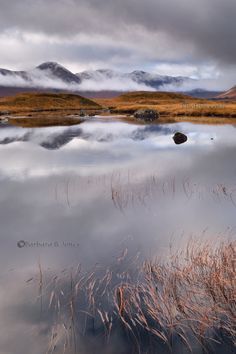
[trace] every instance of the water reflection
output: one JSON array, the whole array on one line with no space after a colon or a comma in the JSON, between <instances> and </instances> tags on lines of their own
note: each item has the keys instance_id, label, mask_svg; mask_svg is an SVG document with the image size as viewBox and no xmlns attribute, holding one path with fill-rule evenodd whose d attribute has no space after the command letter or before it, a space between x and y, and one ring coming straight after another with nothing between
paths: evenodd
<instances>
[{"instance_id":1,"label":"water reflection","mask_svg":"<svg viewBox=\"0 0 236 354\"><path fill-rule=\"evenodd\" d=\"M44 353L43 337L47 331L48 319L40 320L35 313L34 305L28 306L33 290L22 285L36 267L39 259L45 270L49 267L59 269L82 263L85 269L96 264L109 265L121 251L128 247L130 255L141 254L140 259L152 257L166 252L171 240L179 246L185 243L190 235L210 239L235 238L236 181L235 126L206 126L187 124L137 126L118 121L99 122L95 120L71 127L64 127L29 129L8 127L0 130L0 213L1 235L0 265L2 270L0 304L3 320L7 327L8 335L3 331L0 351L4 353L33 354ZM187 144L180 146L173 145L172 136L176 130L182 131L190 137ZM22 337L26 338L33 324L37 346L32 352L33 340L26 345ZM27 243L25 247L19 248L16 243L21 240Z\"/></svg>"}]
</instances>

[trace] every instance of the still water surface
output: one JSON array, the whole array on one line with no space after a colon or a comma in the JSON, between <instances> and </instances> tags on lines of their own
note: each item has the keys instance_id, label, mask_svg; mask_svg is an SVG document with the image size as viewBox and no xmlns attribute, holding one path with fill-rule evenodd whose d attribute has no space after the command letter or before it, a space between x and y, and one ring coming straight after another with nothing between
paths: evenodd
<instances>
[{"instance_id":1,"label":"still water surface","mask_svg":"<svg viewBox=\"0 0 236 354\"><path fill-rule=\"evenodd\" d=\"M42 339L44 333L43 324L35 320L34 307L33 290L25 283L40 261L44 269L61 269L82 264L85 269L97 264L109 265L126 247L130 255L139 253L141 260L157 256L164 256L168 251L170 243L176 247L184 246L190 237L217 242L221 240L235 239L236 223L236 127L231 125L218 126L198 125L187 123L145 126L126 123L116 119L100 118L71 127L23 128L4 126L0 127L0 270L0 307L1 317L0 352L4 354L10 353L25 354L42 354L45 348ZM180 147L174 144L172 136L177 130L188 134L188 142Z\"/></svg>"}]
</instances>

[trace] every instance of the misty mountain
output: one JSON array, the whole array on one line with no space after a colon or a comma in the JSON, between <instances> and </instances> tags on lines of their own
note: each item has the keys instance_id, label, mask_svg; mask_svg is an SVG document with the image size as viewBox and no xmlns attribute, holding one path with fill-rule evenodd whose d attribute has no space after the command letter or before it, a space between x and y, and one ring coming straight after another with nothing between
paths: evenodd
<instances>
[{"instance_id":1,"label":"misty mountain","mask_svg":"<svg viewBox=\"0 0 236 354\"><path fill-rule=\"evenodd\" d=\"M166 88L172 90L179 88L183 84L192 82L193 80L187 77L180 76L176 77L153 74L143 71L134 71L130 73L124 73L112 70L103 69L97 70L85 71L75 74L56 62L46 62L29 71L13 71L5 69L0 69L0 86L5 87L45 88L70 90L73 91L101 91L105 90L118 91L153 90L160 90Z\"/></svg>"},{"instance_id":2,"label":"misty mountain","mask_svg":"<svg viewBox=\"0 0 236 354\"><path fill-rule=\"evenodd\" d=\"M59 64L55 62L46 62L29 71L13 71L4 69L0 69L0 86L7 86L20 86L25 84L26 87L43 87L47 86L53 88L58 88L58 83L71 85L72 84L78 85L81 81L77 76L64 67ZM9 79L9 85L7 83Z\"/></svg>"},{"instance_id":3,"label":"misty mountain","mask_svg":"<svg viewBox=\"0 0 236 354\"><path fill-rule=\"evenodd\" d=\"M36 67L36 70L38 70L42 72L42 74L45 73L53 78L55 77L55 78L60 80L63 82L70 84L80 84L81 82L80 78L76 75L71 72L67 69L59 64L55 62L46 62Z\"/></svg>"},{"instance_id":4,"label":"misty mountain","mask_svg":"<svg viewBox=\"0 0 236 354\"><path fill-rule=\"evenodd\" d=\"M160 89L163 86L168 85L172 85L178 87L185 83L189 81L192 81L192 79L185 77L177 76L179 77L166 76L154 74L151 74L147 72L141 71L134 71L130 74L128 74L132 80L136 81L138 83L142 83L146 84L146 85L156 89Z\"/></svg>"},{"instance_id":5,"label":"misty mountain","mask_svg":"<svg viewBox=\"0 0 236 354\"><path fill-rule=\"evenodd\" d=\"M101 69L103 70L86 71L75 74L80 78L81 82L88 81L93 81L95 82L111 80L130 80L137 84L144 85L151 88L157 90L162 88L167 85L172 85L179 88L182 84L193 81L195 81L187 77L178 76L178 77L160 75L156 74L152 74L144 71L139 71L137 70L130 73L124 73L107 69Z\"/></svg>"},{"instance_id":6,"label":"misty mountain","mask_svg":"<svg viewBox=\"0 0 236 354\"><path fill-rule=\"evenodd\" d=\"M5 69L1 69L0 67L0 76L4 77L15 78L13 77L18 78L20 78L26 81L30 81L30 76L27 72L23 71L13 71ZM1 80L0 83L1 85Z\"/></svg>"}]
</instances>

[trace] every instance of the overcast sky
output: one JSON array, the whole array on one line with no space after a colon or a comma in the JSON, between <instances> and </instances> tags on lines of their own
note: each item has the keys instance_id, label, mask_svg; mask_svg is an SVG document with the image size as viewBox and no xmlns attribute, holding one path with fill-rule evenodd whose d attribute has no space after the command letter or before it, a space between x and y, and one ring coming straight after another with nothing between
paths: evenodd
<instances>
[{"instance_id":1,"label":"overcast sky","mask_svg":"<svg viewBox=\"0 0 236 354\"><path fill-rule=\"evenodd\" d=\"M88 69L111 68L123 71L141 69L162 74L181 75L210 79L214 78L229 86L236 83L236 43L235 39L236 27L235 15L236 11L236 0L79 0L0 0L0 67L15 69L29 69L45 61L56 61L76 72Z\"/></svg>"}]
</instances>

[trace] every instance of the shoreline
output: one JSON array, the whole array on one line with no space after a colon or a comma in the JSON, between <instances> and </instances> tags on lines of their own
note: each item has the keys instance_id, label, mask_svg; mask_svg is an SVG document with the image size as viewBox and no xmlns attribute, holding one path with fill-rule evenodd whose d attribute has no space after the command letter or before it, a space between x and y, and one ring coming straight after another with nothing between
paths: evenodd
<instances>
[{"instance_id":1,"label":"shoreline","mask_svg":"<svg viewBox=\"0 0 236 354\"><path fill-rule=\"evenodd\" d=\"M77 114L73 114L70 110L66 113L64 110L61 114L59 114L60 110L54 113L48 114L48 111L44 111L39 115L38 113L32 112L25 115L21 113L7 116L6 117L2 116L0 119L1 125L9 124L13 126L30 127L37 127L74 125L80 124L86 121L92 120L95 116L97 120L102 119L111 119L120 120L127 123L132 124L144 125L161 124L171 124L184 122L188 122L194 124L219 125L236 125L236 118L228 117L187 116L162 116L154 122L143 122L138 120L132 116L128 116L120 114L96 114L92 116L85 116L83 117Z\"/></svg>"}]
</instances>

